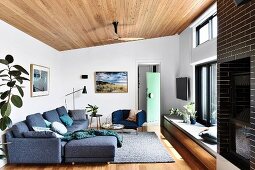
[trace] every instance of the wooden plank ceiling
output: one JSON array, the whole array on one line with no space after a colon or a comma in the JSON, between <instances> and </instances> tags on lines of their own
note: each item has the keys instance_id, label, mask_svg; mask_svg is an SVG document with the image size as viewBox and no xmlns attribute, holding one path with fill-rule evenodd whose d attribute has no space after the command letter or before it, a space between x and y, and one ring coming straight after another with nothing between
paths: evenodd
<instances>
[{"instance_id":1,"label":"wooden plank ceiling","mask_svg":"<svg viewBox=\"0 0 255 170\"><path fill-rule=\"evenodd\" d=\"M113 27L111 23L116 20L119 22L118 33L120 37L137 37L146 39L179 34L216 0L0 0L0 19L39 40L60 51L109 44L120 42L112 39L115 36Z\"/></svg>"}]
</instances>

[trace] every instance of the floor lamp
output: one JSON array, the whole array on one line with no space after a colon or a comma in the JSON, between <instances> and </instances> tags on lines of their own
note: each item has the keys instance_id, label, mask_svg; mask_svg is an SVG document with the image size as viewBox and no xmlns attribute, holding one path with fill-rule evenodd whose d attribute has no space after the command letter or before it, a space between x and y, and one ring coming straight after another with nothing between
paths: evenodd
<instances>
[{"instance_id":1,"label":"floor lamp","mask_svg":"<svg viewBox=\"0 0 255 170\"><path fill-rule=\"evenodd\" d=\"M80 91L82 91L82 94L87 94L86 86L82 87L84 88L75 91L74 87L73 90L74 91L65 95L66 96L73 95L73 110L75 110L75 99L74 94ZM67 108L66 102L66 100L65 98L65 104Z\"/></svg>"}]
</instances>

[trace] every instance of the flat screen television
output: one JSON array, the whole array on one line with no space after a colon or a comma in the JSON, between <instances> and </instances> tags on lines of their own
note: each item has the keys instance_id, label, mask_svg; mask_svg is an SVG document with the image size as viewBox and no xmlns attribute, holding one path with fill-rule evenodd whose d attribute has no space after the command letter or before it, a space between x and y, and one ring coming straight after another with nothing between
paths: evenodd
<instances>
[{"instance_id":1,"label":"flat screen television","mask_svg":"<svg viewBox=\"0 0 255 170\"><path fill-rule=\"evenodd\" d=\"M177 99L186 100L188 100L189 94L189 78L187 77L179 77L181 78L176 78L176 95Z\"/></svg>"}]
</instances>

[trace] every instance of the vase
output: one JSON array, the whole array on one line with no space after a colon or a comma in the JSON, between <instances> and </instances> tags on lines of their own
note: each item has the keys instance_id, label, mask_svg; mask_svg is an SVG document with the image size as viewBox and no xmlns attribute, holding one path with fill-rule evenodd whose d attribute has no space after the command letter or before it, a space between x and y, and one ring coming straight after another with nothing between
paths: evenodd
<instances>
[{"instance_id":1,"label":"vase","mask_svg":"<svg viewBox=\"0 0 255 170\"><path fill-rule=\"evenodd\" d=\"M196 124L196 119L194 118L190 118L191 125L192 123L193 125Z\"/></svg>"}]
</instances>

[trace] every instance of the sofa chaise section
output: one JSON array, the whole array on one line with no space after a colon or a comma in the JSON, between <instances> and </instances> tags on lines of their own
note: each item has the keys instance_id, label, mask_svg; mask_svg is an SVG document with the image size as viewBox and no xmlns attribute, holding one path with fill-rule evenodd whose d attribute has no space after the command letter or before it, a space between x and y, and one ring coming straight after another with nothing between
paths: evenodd
<instances>
[{"instance_id":1,"label":"sofa chaise section","mask_svg":"<svg viewBox=\"0 0 255 170\"><path fill-rule=\"evenodd\" d=\"M107 162L114 161L115 154L115 150L117 147L117 141L116 137L112 136L98 136L90 138L69 141L65 146L65 162L71 162L69 163L76 162L80 163L93 162Z\"/></svg>"}]
</instances>

